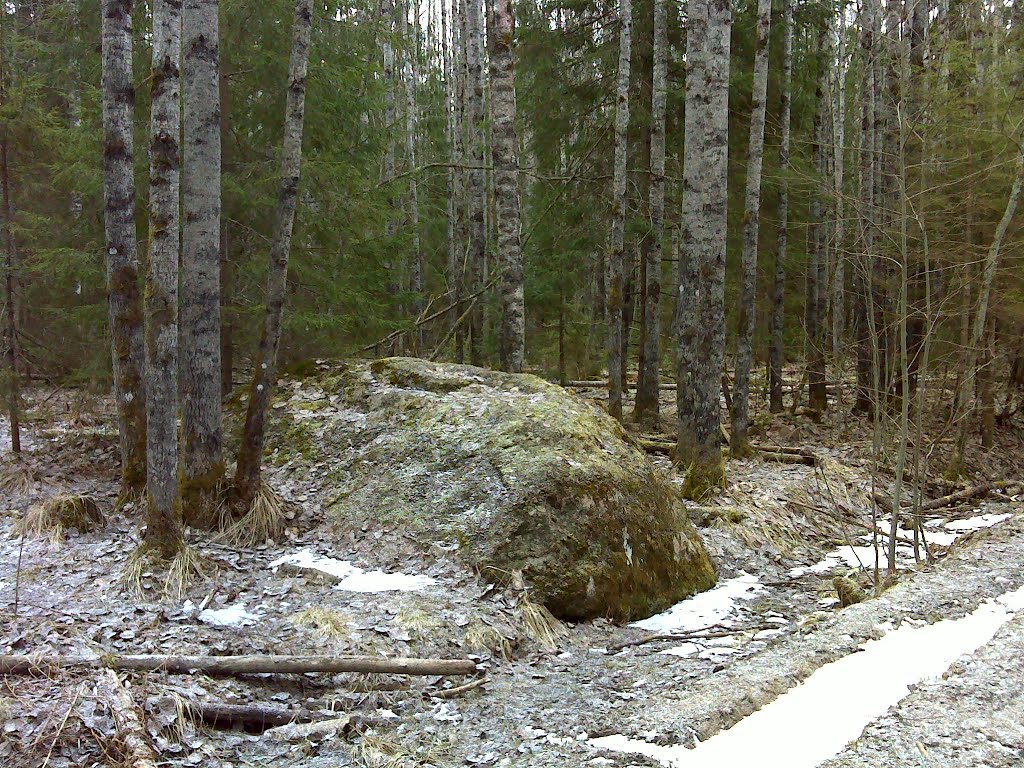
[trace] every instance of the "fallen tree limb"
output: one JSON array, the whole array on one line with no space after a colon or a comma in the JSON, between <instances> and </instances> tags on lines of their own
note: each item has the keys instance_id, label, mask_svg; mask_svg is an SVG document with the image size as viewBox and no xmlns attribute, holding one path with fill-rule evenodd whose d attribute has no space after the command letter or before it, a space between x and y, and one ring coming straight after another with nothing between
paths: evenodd
<instances>
[{"instance_id":1,"label":"fallen tree limb","mask_svg":"<svg viewBox=\"0 0 1024 768\"><path fill-rule=\"evenodd\" d=\"M641 437L636 440L642 448L648 453L662 454L670 457L674 456L676 445L675 443L659 441Z\"/></svg>"},{"instance_id":2,"label":"fallen tree limb","mask_svg":"<svg viewBox=\"0 0 1024 768\"><path fill-rule=\"evenodd\" d=\"M1020 480L1007 480L982 483L929 501L921 504L920 509L922 513L938 510L964 502L983 498L996 491L1016 487L1024 486L1024 482ZM886 513L892 513L893 507L891 497L875 491L874 500ZM909 505L902 508L909 509Z\"/></svg>"},{"instance_id":3,"label":"fallen tree limb","mask_svg":"<svg viewBox=\"0 0 1024 768\"><path fill-rule=\"evenodd\" d=\"M28 674L52 668L106 668L116 670L147 671L161 671L173 674L190 674L196 672L212 675L233 675L267 673L342 673L346 672L437 676L474 674L477 665L471 660L453 659L388 658L373 656L210 656L116 655L79 657L63 656L1 655L0 660L0 674Z\"/></svg>"},{"instance_id":4,"label":"fallen tree limb","mask_svg":"<svg viewBox=\"0 0 1024 768\"><path fill-rule=\"evenodd\" d=\"M110 709L119 736L123 746L124 764L137 768L156 768L156 755L148 740L143 723L130 692L123 685L115 672L111 669L105 669L101 675L97 687L97 692Z\"/></svg>"},{"instance_id":5,"label":"fallen tree limb","mask_svg":"<svg viewBox=\"0 0 1024 768\"><path fill-rule=\"evenodd\" d=\"M487 678L478 678L467 683L453 688L430 691L425 693L428 698L447 699L454 698L469 691L482 686L488 682Z\"/></svg>"},{"instance_id":6,"label":"fallen tree limb","mask_svg":"<svg viewBox=\"0 0 1024 768\"><path fill-rule=\"evenodd\" d=\"M377 717L358 715L344 715L344 716L304 723L293 723L266 730L262 735L275 741L300 741L324 738L335 734L339 732L372 727L382 727L392 724L396 725L400 723L399 719L392 717Z\"/></svg>"},{"instance_id":7,"label":"fallen tree limb","mask_svg":"<svg viewBox=\"0 0 1024 768\"><path fill-rule=\"evenodd\" d=\"M716 629L722 624L717 624L701 629L682 632L654 633L638 638L621 642L606 648L608 653L615 653L630 647L635 647L658 641L688 641L721 638L752 631L760 631L770 626L761 625L737 628L728 628Z\"/></svg>"}]
</instances>

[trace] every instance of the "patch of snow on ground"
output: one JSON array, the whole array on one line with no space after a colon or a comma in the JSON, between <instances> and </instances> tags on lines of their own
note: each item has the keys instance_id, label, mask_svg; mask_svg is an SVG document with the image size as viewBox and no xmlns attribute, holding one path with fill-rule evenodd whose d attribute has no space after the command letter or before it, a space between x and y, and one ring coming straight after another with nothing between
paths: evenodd
<instances>
[{"instance_id":1,"label":"patch of snow on ground","mask_svg":"<svg viewBox=\"0 0 1024 768\"><path fill-rule=\"evenodd\" d=\"M630 626L655 632L691 631L723 623L736 613L738 600L751 600L766 589L756 577L741 571L739 576L720 583L712 589L686 599L662 613L641 621L634 622Z\"/></svg>"},{"instance_id":2,"label":"patch of snow on ground","mask_svg":"<svg viewBox=\"0 0 1024 768\"><path fill-rule=\"evenodd\" d=\"M996 514L994 513L987 513L960 520L947 522L942 526L949 530L967 532L978 530L991 527L1011 517L1011 513Z\"/></svg>"},{"instance_id":3,"label":"patch of snow on ground","mask_svg":"<svg viewBox=\"0 0 1024 768\"><path fill-rule=\"evenodd\" d=\"M198 620L211 626L224 627L232 627L249 626L257 623L259 616L248 611L243 603L238 603L234 605L219 609L205 609L198 614Z\"/></svg>"},{"instance_id":4,"label":"patch of snow on ground","mask_svg":"<svg viewBox=\"0 0 1024 768\"><path fill-rule=\"evenodd\" d=\"M318 571L338 579L335 589L356 592L417 591L437 583L432 577L399 573L387 573L379 570L367 571L349 562L314 554L310 549L303 549L298 552L284 556L270 563L270 568L276 569L283 565Z\"/></svg>"},{"instance_id":5,"label":"patch of snow on ground","mask_svg":"<svg viewBox=\"0 0 1024 768\"><path fill-rule=\"evenodd\" d=\"M784 756L786 768L812 768L839 753L851 741L857 738L866 726L907 695L915 684L940 676L960 656L972 653L993 638L999 628L1024 607L1024 587L983 604L964 618L915 627L908 622L877 640L867 641L858 651L817 670L805 681L730 728L691 749L684 746L663 746L616 735L590 740L595 748L645 755L674 768L697 768L757 764L767 755Z\"/></svg>"}]
</instances>

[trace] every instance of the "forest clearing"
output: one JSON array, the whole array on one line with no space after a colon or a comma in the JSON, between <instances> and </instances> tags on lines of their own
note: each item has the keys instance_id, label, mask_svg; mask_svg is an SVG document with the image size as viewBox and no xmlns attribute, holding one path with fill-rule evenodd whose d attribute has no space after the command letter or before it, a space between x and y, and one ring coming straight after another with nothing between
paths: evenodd
<instances>
[{"instance_id":1,"label":"forest clearing","mask_svg":"<svg viewBox=\"0 0 1024 768\"><path fill-rule=\"evenodd\" d=\"M402 768L607 766L845 768L1024 765L1024 225L1024 2L1015 0L241 0L13 0L0 4L0 653L0 765L16 768L236 766Z\"/></svg>"}]
</instances>

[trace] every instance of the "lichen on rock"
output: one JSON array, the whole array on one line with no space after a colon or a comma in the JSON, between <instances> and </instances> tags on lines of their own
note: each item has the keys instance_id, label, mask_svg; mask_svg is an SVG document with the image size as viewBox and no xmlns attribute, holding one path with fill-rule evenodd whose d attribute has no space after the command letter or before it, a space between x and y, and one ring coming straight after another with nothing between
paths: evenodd
<instances>
[{"instance_id":1,"label":"lichen on rock","mask_svg":"<svg viewBox=\"0 0 1024 768\"><path fill-rule=\"evenodd\" d=\"M337 487L332 512L346 526L377 524L398 528L424 542L456 545L461 558L490 581L502 583L521 570L532 597L562 619L580 619L603 616L625 621L647 617L690 595L714 586L715 570L672 485L614 420L590 403L535 376L507 374L473 367L390 357L379 361L347 361L326 366L315 379L302 382L324 394L329 405L301 415L316 424L319 450L335 456L333 478Z\"/></svg>"}]
</instances>

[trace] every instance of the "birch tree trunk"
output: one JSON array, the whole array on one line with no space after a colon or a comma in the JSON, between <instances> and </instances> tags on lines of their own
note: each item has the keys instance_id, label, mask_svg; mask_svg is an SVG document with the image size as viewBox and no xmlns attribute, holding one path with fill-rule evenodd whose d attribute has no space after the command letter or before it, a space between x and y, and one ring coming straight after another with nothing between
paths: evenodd
<instances>
[{"instance_id":1,"label":"birch tree trunk","mask_svg":"<svg viewBox=\"0 0 1024 768\"><path fill-rule=\"evenodd\" d=\"M627 258L624 245L627 183L627 137L629 121L629 94L632 18L632 0L620 0L619 7L620 28L614 140L613 193L613 212L608 263L607 298L609 396L608 411L615 419L622 420L622 402L624 382L622 353L624 330L622 319Z\"/></svg>"},{"instance_id":2,"label":"birch tree trunk","mask_svg":"<svg viewBox=\"0 0 1024 768\"><path fill-rule=\"evenodd\" d=\"M219 54L219 0L185 0L182 17L183 77L183 134L182 211L181 345L182 415L181 487L184 522L195 527L211 528L215 521L218 492L224 476L221 399L220 290L221 160Z\"/></svg>"},{"instance_id":3,"label":"birch tree trunk","mask_svg":"<svg viewBox=\"0 0 1024 768\"><path fill-rule=\"evenodd\" d=\"M304 123L306 84L312 25L312 0L296 0L292 47L289 67L279 192L276 217L276 231L269 259L266 311L261 339L256 358L235 478L236 500L240 509L247 510L258 492L265 436L265 423L277 370L277 360L287 288L288 261L298 200Z\"/></svg>"},{"instance_id":4,"label":"birch tree trunk","mask_svg":"<svg viewBox=\"0 0 1024 768\"><path fill-rule=\"evenodd\" d=\"M153 64L150 78L152 93L150 164L150 247L145 296L147 439L147 494L148 508L146 543L166 558L173 557L182 546L181 515L178 470L178 299L180 228L179 202L181 114L180 110L181 0L156 0L153 4Z\"/></svg>"},{"instance_id":5,"label":"birch tree trunk","mask_svg":"<svg viewBox=\"0 0 1024 768\"><path fill-rule=\"evenodd\" d=\"M645 267L644 274L645 281L643 306L642 363L639 370L634 417L637 422L656 429L659 422L660 370L660 305L664 228L665 192L665 155L666 133L668 32L667 27L667 0L654 0L653 66L650 153L650 190L651 242L644 250Z\"/></svg>"},{"instance_id":6,"label":"birch tree trunk","mask_svg":"<svg viewBox=\"0 0 1024 768\"><path fill-rule=\"evenodd\" d=\"M126 498L141 493L146 484L146 403L144 377L145 351L135 221L134 138L134 109L132 0L104 0L102 11L102 73L104 148L104 185L107 288L114 386L122 464L121 495Z\"/></svg>"},{"instance_id":7,"label":"birch tree trunk","mask_svg":"<svg viewBox=\"0 0 1024 768\"><path fill-rule=\"evenodd\" d=\"M749 382L753 359L753 341L756 312L757 266L762 172L769 61L769 47L771 16L771 0L758 0L756 42L753 81L752 107L747 168L742 255L742 292L740 300L735 383L733 393L733 411L731 421L731 452L734 457L746 456L749 452Z\"/></svg>"},{"instance_id":8,"label":"birch tree trunk","mask_svg":"<svg viewBox=\"0 0 1024 768\"><path fill-rule=\"evenodd\" d=\"M791 117L791 102L793 47L793 0L783 0L783 79L781 95L781 143L779 156L780 172L780 188L778 206L778 229L773 281L773 298L769 360L769 383L770 411L777 414L783 410L782 389L782 370L784 355L786 258L788 243L788 217Z\"/></svg>"},{"instance_id":9,"label":"birch tree trunk","mask_svg":"<svg viewBox=\"0 0 1024 768\"><path fill-rule=\"evenodd\" d=\"M690 498L703 498L711 488L724 484L725 471L720 449L721 439L720 395L725 343L724 303L724 281L727 227L728 105L731 12L731 0L691 0L689 7L686 96L686 136L684 179L686 202L683 213L683 246L699 275L694 346L688 353L693 394L693 449L683 491ZM680 424L680 443L684 439Z\"/></svg>"},{"instance_id":10,"label":"birch tree trunk","mask_svg":"<svg viewBox=\"0 0 1024 768\"><path fill-rule=\"evenodd\" d=\"M500 362L502 370L518 373L522 371L525 345L525 315L521 236L521 211L520 207L518 142L516 132L515 54L514 49L514 8L512 0L494 0L493 25L491 38L490 67L492 126L492 148L498 233L497 239L501 273L501 290Z\"/></svg>"},{"instance_id":11,"label":"birch tree trunk","mask_svg":"<svg viewBox=\"0 0 1024 768\"><path fill-rule=\"evenodd\" d=\"M469 158L473 167L469 172L469 219L468 290L474 294L482 285L487 236L485 204L486 187L484 119L485 114L483 60L483 16L481 6L482 0L463 0L466 4L466 28L467 87L469 104ZM469 312L469 329L470 363L479 366L482 362L481 348L483 327L482 303L478 302Z\"/></svg>"}]
</instances>

